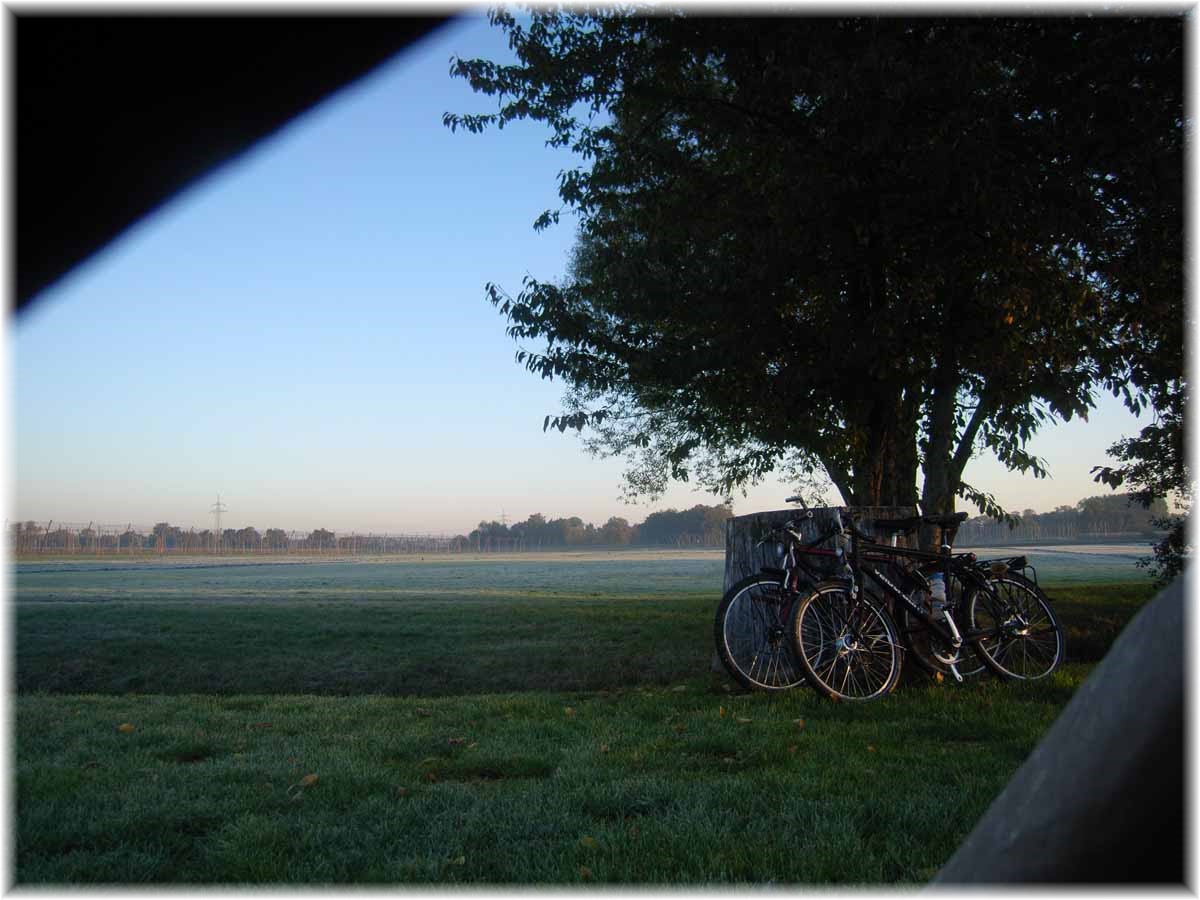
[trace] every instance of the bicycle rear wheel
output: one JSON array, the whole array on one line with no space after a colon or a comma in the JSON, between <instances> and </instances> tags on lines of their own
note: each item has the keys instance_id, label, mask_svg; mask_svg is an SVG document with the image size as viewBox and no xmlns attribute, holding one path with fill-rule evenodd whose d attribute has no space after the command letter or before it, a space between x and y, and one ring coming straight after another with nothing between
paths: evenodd
<instances>
[{"instance_id":1,"label":"bicycle rear wheel","mask_svg":"<svg viewBox=\"0 0 1200 900\"><path fill-rule=\"evenodd\" d=\"M1056 669L1065 655L1065 641L1061 627L1045 595L1031 582L1021 576L1010 574L989 580L990 591L977 587L968 599L967 622L980 657L986 666L1002 678L1009 680L1034 680L1046 677Z\"/></svg>"},{"instance_id":2,"label":"bicycle rear wheel","mask_svg":"<svg viewBox=\"0 0 1200 900\"><path fill-rule=\"evenodd\" d=\"M782 588L778 581L764 575L756 575L740 581L726 593L718 607L714 627L715 645L722 663L731 676L743 686L752 690L777 691L790 689L802 683L804 679L793 652L789 632L789 624L797 595Z\"/></svg>"},{"instance_id":3,"label":"bicycle rear wheel","mask_svg":"<svg viewBox=\"0 0 1200 900\"><path fill-rule=\"evenodd\" d=\"M898 630L883 604L865 592L852 600L845 583L829 581L819 584L796 608L792 631L796 656L808 682L817 691L834 700L867 701L881 698L894 690L900 676L902 661Z\"/></svg>"}]
</instances>

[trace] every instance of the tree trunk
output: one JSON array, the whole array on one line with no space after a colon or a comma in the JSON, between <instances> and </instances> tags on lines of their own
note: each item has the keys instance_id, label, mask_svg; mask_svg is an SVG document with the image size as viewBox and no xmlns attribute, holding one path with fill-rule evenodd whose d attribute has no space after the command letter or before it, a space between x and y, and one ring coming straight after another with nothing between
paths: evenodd
<instances>
[{"instance_id":1,"label":"tree trunk","mask_svg":"<svg viewBox=\"0 0 1200 900\"><path fill-rule=\"evenodd\" d=\"M914 506L917 500L916 478L917 468L916 441L917 391L890 391L872 402L862 431L863 437L855 450L852 476L853 496L845 498L850 504L867 507Z\"/></svg>"},{"instance_id":2,"label":"tree trunk","mask_svg":"<svg viewBox=\"0 0 1200 900\"><path fill-rule=\"evenodd\" d=\"M920 505L924 515L942 515L954 512L957 483L951 485L951 452L954 445L956 399L958 380L952 347L947 346L934 374L929 417L929 437L922 467L924 476ZM945 535L939 526L922 525L920 532L920 547L926 550L935 550L943 543L950 543L954 535Z\"/></svg>"}]
</instances>

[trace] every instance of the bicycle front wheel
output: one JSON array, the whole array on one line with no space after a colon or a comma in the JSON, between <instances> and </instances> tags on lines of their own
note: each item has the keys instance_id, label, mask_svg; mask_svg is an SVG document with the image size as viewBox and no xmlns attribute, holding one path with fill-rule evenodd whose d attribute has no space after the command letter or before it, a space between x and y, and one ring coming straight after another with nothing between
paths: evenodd
<instances>
[{"instance_id":1,"label":"bicycle front wheel","mask_svg":"<svg viewBox=\"0 0 1200 900\"><path fill-rule=\"evenodd\" d=\"M988 580L989 591L978 587L968 600L967 622L981 660L997 675L1008 680L1034 680L1046 677L1056 669L1064 657L1065 642L1061 627L1044 594L1026 579L1012 574Z\"/></svg>"},{"instance_id":2,"label":"bicycle front wheel","mask_svg":"<svg viewBox=\"0 0 1200 900\"><path fill-rule=\"evenodd\" d=\"M714 628L715 643L719 658L730 675L744 687L751 690L780 691L795 687L804 681L792 649L788 628L797 595L783 589L778 581L764 575L749 577L734 585L724 596L718 608Z\"/></svg>"},{"instance_id":3,"label":"bicycle front wheel","mask_svg":"<svg viewBox=\"0 0 1200 900\"><path fill-rule=\"evenodd\" d=\"M900 677L902 660L897 629L890 615L878 600L862 591L857 599L851 598L844 582L823 582L801 601L795 612L792 633L796 657L810 686L833 700L866 701L882 698L894 689Z\"/></svg>"}]
</instances>

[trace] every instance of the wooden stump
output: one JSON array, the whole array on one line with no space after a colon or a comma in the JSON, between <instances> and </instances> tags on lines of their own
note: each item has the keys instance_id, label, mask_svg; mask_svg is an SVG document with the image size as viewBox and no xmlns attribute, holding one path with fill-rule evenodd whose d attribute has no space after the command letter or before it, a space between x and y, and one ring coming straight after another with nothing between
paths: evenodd
<instances>
[{"instance_id":1,"label":"wooden stump","mask_svg":"<svg viewBox=\"0 0 1200 900\"><path fill-rule=\"evenodd\" d=\"M812 518L806 518L804 510L794 508L761 512L730 518L726 523L726 548L723 593L739 581L757 573L765 566L778 568L782 565L772 542L759 547L754 546L773 530L791 519L799 525L796 529L807 543L815 540L827 531L832 523L834 508L814 508ZM876 536L872 523L875 518L892 519L917 516L916 507L849 507L849 511L855 518L859 529L868 535ZM807 560L827 576L836 574L838 567L835 557L812 556ZM913 532L898 534L896 543L901 546L916 547L917 534ZM711 669L722 674L725 670L714 648L711 660ZM891 539L889 533L878 537Z\"/></svg>"}]
</instances>

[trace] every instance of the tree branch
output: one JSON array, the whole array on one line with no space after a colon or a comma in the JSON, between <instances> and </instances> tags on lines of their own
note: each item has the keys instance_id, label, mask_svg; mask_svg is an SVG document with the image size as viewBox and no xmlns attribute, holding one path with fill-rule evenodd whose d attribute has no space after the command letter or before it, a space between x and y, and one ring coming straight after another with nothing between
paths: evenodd
<instances>
[{"instance_id":1,"label":"tree branch","mask_svg":"<svg viewBox=\"0 0 1200 900\"><path fill-rule=\"evenodd\" d=\"M954 484L959 482L964 468L970 457L975 438L986 417L990 414L992 405L991 397L985 392L976 406L969 421L962 434L951 461L951 480Z\"/></svg>"},{"instance_id":2,"label":"tree branch","mask_svg":"<svg viewBox=\"0 0 1200 900\"><path fill-rule=\"evenodd\" d=\"M833 460L823 456L820 460L831 480L842 495L845 502L851 505L855 502L852 477L846 468Z\"/></svg>"}]
</instances>

